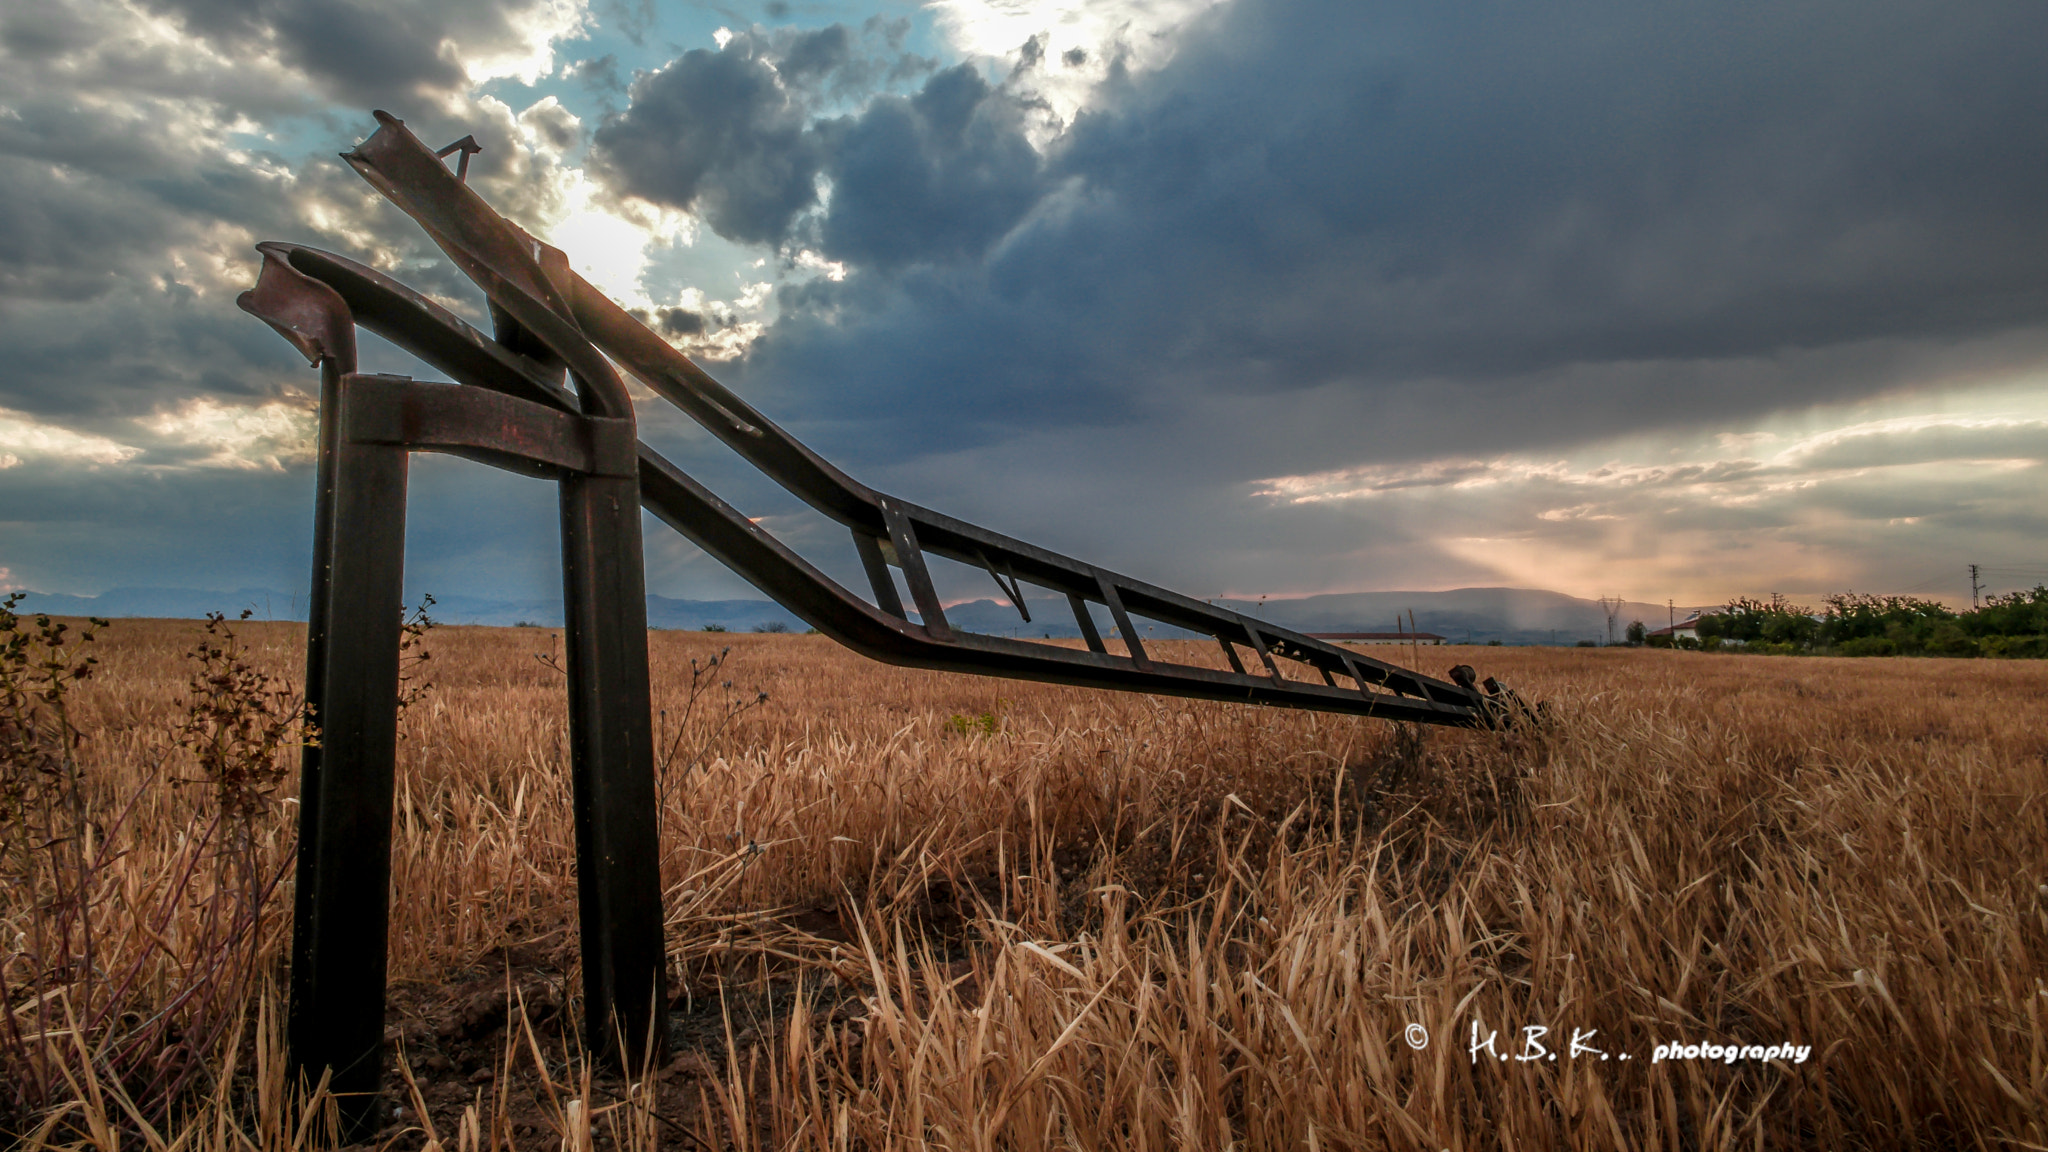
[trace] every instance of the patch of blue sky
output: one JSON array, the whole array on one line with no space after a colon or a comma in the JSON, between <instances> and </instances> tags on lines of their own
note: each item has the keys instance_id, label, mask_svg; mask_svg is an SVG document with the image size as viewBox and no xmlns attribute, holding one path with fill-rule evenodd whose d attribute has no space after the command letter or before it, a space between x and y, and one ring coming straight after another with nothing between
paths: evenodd
<instances>
[{"instance_id":1,"label":"patch of blue sky","mask_svg":"<svg viewBox=\"0 0 2048 1152\"><path fill-rule=\"evenodd\" d=\"M685 289L695 287L708 298L730 300L741 295L749 283L776 279L777 259L763 249L731 242L708 228L699 227L691 244L653 245L647 250L648 261L639 281L650 301L675 301Z\"/></svg>"},{"instance_id":2,"label":"patch of blue sky","mask_svg":"<svg viewBox=\"0 0 2048 1152\"><path fill-rule=\"evenodd\" d=\"M516 78L496 78L481 86L478 94L493 96L518 111L550 95L593 130L606 116L624 109L627 87L637 76L660 69L685 52L695 49L718 50L720 29L736 32L752 28L823 28L839 22L858 32L870 19L910 22L902 43L905 51L945 60L955 53L945 44L929 9L917 0L852 3L817 2L734 5L697 3L638 5L616 0L593 5L584 37L556 44L556 67L550 76L530 85Z\"/></svg>"}]
</instances>

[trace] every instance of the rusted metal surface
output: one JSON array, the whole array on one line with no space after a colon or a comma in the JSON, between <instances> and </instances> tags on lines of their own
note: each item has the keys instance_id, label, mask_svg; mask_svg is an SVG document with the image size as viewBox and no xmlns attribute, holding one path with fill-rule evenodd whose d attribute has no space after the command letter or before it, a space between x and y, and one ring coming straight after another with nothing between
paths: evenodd
<instances>
[{"instance_id":1,"label":"rusted metal surface","mask_svg":"<svg viewBox=\"0 0 2048 1152\"><path fill-rule=\"evenodd\" d=\"M630 420L575 416L498 393L462 385L414 381L408 377L353 375L346 380L354 402L347 408L343 434L349 442L406 446L416 451L440 451L510 470L559 478L578 474L636 479L638 466L636 429Z\"/></svg>"},{"instance_id":2,"label":"rusted metal surface","mask_svg":"<svg viewBox=\"0 0 2048 1152\"><path fill-rule=\"evenodd\" d=\"M407 467L412 451L440 451L560 482L572 769L587 1045L629 1067L662 1052L667 1034L639 509L639 448L631 404L615 371L563 320L529 297L492 301L510 330L486 338L422 297L357 264L289 245L266 244L260 282L239 301L321 367L323 384L306 698L320 737L304 754L288 1038L294 1065L312 1080L328 1073L352 1136L378 1127L389 914L389 866ZM462 382L447 384L357 373L354 326L359 320ZM544 277L520 286L545 290Z\"/></svg>"},{"instance_id":3,"label":"rusted metal surface","mask_svg":"<svg viewBox=\"0 0 2048 1152\"><path fill-rule=\"evenodd\" d=\"M907 666L1446 725L1494 725L1527 711L1516 698L1462 666L1442 681L1016 540L866 487L818 456L576 275L563 255L507 222L463 182L473 137L434 152L382 111L379 130L343 158L418 224L486 294L494 329L488 336L393 279L343 257L294 244L264 243L262 278L240 301L323 370L308 687L322 739L304 755L290 1034L293 1063L312 1079L331 1068L354 1133L374 1125L381 1045L406 461L410 451L440 451L559 482L586 1044L629 1067L666 1044L666 1017L640 518L642 507L820 631L874 659ZM840 585L642 442L620 368L675 405L787 490L847 528L874 596L872 604ZM1027 585L1068 599L1086 649L964 631L948 623L925 557L931 554L985 569L1028 623ZM357 373L354 325L367 327L454 379L447 384ZM1145 648L1138 634L1143 619L1205 634L1222 646L1229 670L1180 663ZM1124 648L1116 652L1097 628L1092 606L1104 606ZM1258 654L1262 675L1247 670L1236 645ZM918 618L912 619L894 582L899 569ZM458 151L460 168L451 174L441 158Z\"/></svg>"},{"instance_id":4,"label":"rusted metal surface","mask_svg":"<svg viewBox=\"0 0 2048 1152\"><path fill-rule=\"evenodd\" d=\"M354 372L356 361L354 322L341 294L321 280L296 271L273 246L258 245L264 259L256 287L237 296L238 306L271 326L314 365L330 360L344 372Z\"/></svg>"}]
</instances>

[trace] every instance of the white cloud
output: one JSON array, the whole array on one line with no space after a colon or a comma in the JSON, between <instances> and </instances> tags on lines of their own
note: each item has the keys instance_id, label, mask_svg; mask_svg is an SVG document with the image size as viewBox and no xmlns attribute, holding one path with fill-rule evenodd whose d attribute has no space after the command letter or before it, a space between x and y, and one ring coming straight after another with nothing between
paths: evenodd
<instances>
[{"instance_id":1,"label":"white cloud","mask_svg":"<svg viewBox=\"0 0 2048 1152\"><path fill-rule=\"evenodd\" d=\"M173 410L137 422L169 442L208 453L192 462L196 467L282 471L292 465L310 462L316 453L317 414L303 402L273 401L259 405L233 405L202 397Z\"/></svg>"},{"instance_id":2,"label":"white cloud","mask_svg":"<svg viewBox=\"0 0 2048 1152\"><path fill-rule=\"evenodd\" d=\"M585 0L548 0L524 9L505 10L506 37L497 43L453 48L452 53L472 85L481 85L493 79L510 78L532 87L555 72L555 47L558 41L585 37L593 23Z\"/></svg>"},{"instance_id":3,"label":"white cloud","mask_svg":"<svg viewBox=\"0 0 2048 1152\"><path fill-rule=\"evenodd\" d=\"M1942 465L1961 470L2028 468L2048 461L2048 419L2005 416L1971 417L1927 414L1861 422L1805 436L1771 457L1709 455L1668 465L1633 463L1666 453L1641 442L1589 445L1579 456L1605 460L1595 465L1507 454L1492 460L1448 459L1398 465L1368 465L1259 480L1253 494L1293 505L1383 498L1410 490L1540 486L1620 495L1646 489L1718 502L1748 502L1766 494L1807 489L1820 484L1890 470ZM1780 440L1774 432L1748 431L1714 433L1713 444L1737 448ZM1542 514L1545 519L1582 519L1591 514L1556 508ZM1666 450L1671 454L1689 454L1683 443Z\"/></svg>"},{"instance_id":4,"label":"white cloud","mask_svg":"<svg viewBox=\"0 0 2048 1152\"><path fill-rule=\"evenodd\" d=\"M827 260L814 250L806 248L798 251L794 258L795 266L822 276L829 281L837 283L844 280L848 270L844 262Z\"/></svg>"},{"instance_id":5,"label":"white cloud","mask_svg":"<svg viewBox=\"0 0 2048 1152\"><path fill-rule=\"evenodd\" d=\"M1706 429L1590 444L1564 458L1516 454L1349 467L1257 481L1250 494L1273 508L1319 509L1376 523L1427 524L1444 554L1462 564L1492 570L1502 582L1582 592L1622 589L1639 598L1703 603L1768 590L1812 597L1846 588L1899 588L1922 582L1969 547L1971 561L2004 555L2029 533L2012 518L2032 519L2048 480L2048 402L1982 392L1975 396L1943 395L1939 402L1982 414L1898 410L1914 400L1812 411L1762 422L1764 427Z\"/></svg>"},{"instance_id":6,"label":"white cloud","mask_svg":"<svg viewBox=\"0 0 2048 1152\"><path fill-rule=\"evenodd\" d=\"M1133 68L1157 68L1172 57L1172 34L1190 20L1216 6L1223 0L935 0L930 6L947 41L962 54L998 58L1015 53L1026 40L1039 35L1048 36L1047 57L1077 47L1094 57L1120 48L1128 53L1127 65Z\"/></svg>"},{"instance_id":7,"label":"white cloud","mask_svg":"<svg viewBox=\"0 0 2048 1152\"><path fill-rule=\"evenodd\" d=\"M97 466L123 463L141 454L142 449L96 435L76 432L60 426L40 422L26 414L0 408L0 467L11 468L33 461L72 462Z\"/></svg>"},{"instance_id":8,"label":"white cloud","mask_svg":"<svg viewBox=\"0 0 2048 1152\"><path fill-rule=\"evenodd\" d=\"M1029 85L1049 103L1052 114L1062 123L1071 121L1076 111L1088 104L1092 91L1108 74L1112 63L1120 59L1128 72L1152 71L1165 65L1174 55L1175 34L1190 21L1217 6L1223 0L936 0L928 6L934 11L942 36L960 55L1016 62L1025 43L1041 36L1042 61Z\"/></svg>"}]
</instances>

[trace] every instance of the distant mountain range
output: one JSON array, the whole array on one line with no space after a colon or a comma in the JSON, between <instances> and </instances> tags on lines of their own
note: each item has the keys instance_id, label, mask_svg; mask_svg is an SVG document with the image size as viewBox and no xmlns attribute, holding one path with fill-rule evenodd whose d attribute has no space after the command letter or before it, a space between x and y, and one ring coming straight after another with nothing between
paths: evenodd
<instances>
[{"instance_id":1,"label":"distant mountain range","mask_svg":"<svg viewBox=\"0 0 2048 1152\"><path fill-rule=\"evenodd\" d=\"M1607 618L1600 603L1545 590L1506 588L1469 588L1444 591L1400 591L1330 594L1297 598L1257 600L1216 599L1212 604L1301 632L1418 631L1442 635L1451 643L1567 644L1607 638ZM980 600L946 608L947 621L967 630L999 635L1073 637L1080 632L1064 599L1026 599L1033 618L1027 625L1007 601ZM1629 622L1641 619L1651 630L1664 627L1670 614L1684 620L1690 609L1627 601L1617 613L1613 625L1614 639L1620 640ZM1152 621L1133 619L1133 625L1158 638L1190 638L1199 635ZM1106 635L1111 630L1106 609L1095 608L1097 627Z\"/></svg>"},{"instance_id":2,"label":"distant mountain range","mask_svg":"<svg viewBox=\"0 0 2048 1152\"><path fill-rule=\"evenodd\" d=\"M1470 588L1453 590L1349 593L1261 601L1215 600L1213 604L1302 632L1418 630L1437 633L1456 643L1563 644L1607 639L1607 619L1599 603L1541 589ZM200 618L212 610L234 617L247 608L255 619L304 620L304 597L262 588L231 591L123 587L92 597L28 593L16 610L70 616ZM650 628L701 630L711 625L731 631L783 628L801 633L809 626L787 610L767 599L692 600L647 596ZM984 599L948 606L947 621L963 630L1003 636L1078 637L1078 628L1063 598L1026 599L1032 620L1026 623L1008 602ZM453 595L438 598L429 615L446 624L561 626L560 599L499 600ZM1624 605L1613 623L1616 640L1630 621L1641 620L1653 629L1664 626L1669 610L1663 605L1630 602ZM1133 623L1154 638L1186 638L1196 635L1142 618ZM1106 611L1097 607L1097 625L1106 635L1111 631Z\"/></svg>"},{"instance_id":3,"label":"distant mountain range","mask_svg":"<svg viewBox=\"0 0 2048 1152\"><path fill-rule=\"evenodd\" d=\"M15 611L74 616L173 618L200 618L216 610L232 618L249 609L254 620L305 620L305 597L266 589L241 589L232 592L153 588L120 588L92 597L29 592ZM685 600L652 595L647 597L649 626L654 628L700 630L712 624L730 631L750 631L766 624L803 632L808 626L781 606L766 600ZM564 618L560 599L497 600L461 595L437 596L428 614L437 623L502 626L520 624L560 627Z\"/></svg>"}]
</instances>

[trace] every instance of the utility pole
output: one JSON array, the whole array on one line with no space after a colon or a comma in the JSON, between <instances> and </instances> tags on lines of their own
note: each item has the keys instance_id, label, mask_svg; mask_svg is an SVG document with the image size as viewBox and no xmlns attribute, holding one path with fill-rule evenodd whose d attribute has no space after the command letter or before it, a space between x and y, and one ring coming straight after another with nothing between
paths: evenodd
<instances>
[{"instance_id":1,"label":"utility pole","mask_svg":"<svg viewBox=\"0 0 2048 1152\"><path fill-rule=\"evenodd\" d=\"M1979 564L1973 563L1968 565L1972 591L1972 606L1973 612L1979 608L1980 587L1979 578Z\"/></svg>"},{"instance_id":2,"label":"utility pole","mask_svg":"<svg viewBox=\"0 0 2048 1152\"><path fill-rule=\"evenodd\" d=\"M1668 630L1667 634L1674 634L1675 632L1675 601L1667 598L1668 622ZM1675 641L1675 635L1672 637Z\"/></svg>"}]
</instances>

